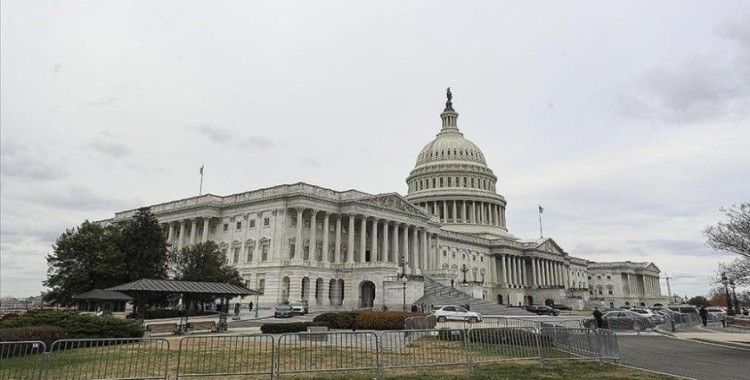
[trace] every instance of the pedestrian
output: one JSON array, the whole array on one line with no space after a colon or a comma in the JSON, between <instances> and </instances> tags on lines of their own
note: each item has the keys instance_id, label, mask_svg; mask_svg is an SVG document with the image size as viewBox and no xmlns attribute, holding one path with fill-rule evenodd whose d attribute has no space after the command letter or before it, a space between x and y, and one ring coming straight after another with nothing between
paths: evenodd
<instances>
[{"instance_id":1,"label":"pedestrian","mask_svg":"<svg viewBox=\"0 0 750 380\"><path fill-rule=\"evenodd\" d=\"M235 303L234 314L235 316L239 315L240 309L240 303Z\"/></svg>"},{"instance_id":2,"label":"pedestrian","mask_svg":"<svg viewBox=\"0 0 750 380\"><path fill-rule=\"evenodd\" d=\"M592 314L595 319L597 329L598 328L602 328L603 326L603 315L599 309L596 306Z\"/></svg>"},{"instance_id":3,"label":"pedestrian","mask_svg":"<svg viewBox=\"0 0 750 380\"><path fill-rule=\"evenodd\" d=\"M702 321L702 323L704 327L707 326L708 315L708 311L706 310L705 306L701 306L700 311L699 309L699 314Z\"/></svg>"},{"instance_id":4,"label":"pedestrian","mask_svg":"<svg viewBox=\"0 0 750 380\"><path fill-rule=\"evenodd\" d=\"M250 301L249 304L249 311L252 312L253 310L254 305L253 301Z\"/></svg>"}]
</instances>

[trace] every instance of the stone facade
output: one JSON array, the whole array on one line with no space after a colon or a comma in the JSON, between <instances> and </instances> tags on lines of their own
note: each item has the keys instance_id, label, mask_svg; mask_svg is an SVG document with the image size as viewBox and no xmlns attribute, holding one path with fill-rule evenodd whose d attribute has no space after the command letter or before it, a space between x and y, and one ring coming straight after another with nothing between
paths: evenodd
<instances>
[{"instance_id":1,"label":"stone facade","mask_svg":"<svg viewBox=\"0 0 750 380\"><path fill-rule=\"evenodd\" d=\"M589 262L569 255L552 239L521 240L508 232L505 213L507 202L497 191L497 178L487 166L483 153L457 129L458 113L453 109L450 95L441 117L442 127L436 138L419 153L416 165L407 178L408 194L387 193L375 195L353 190L338 191L303 183L282 185L225 196L205 195L150 206L151 210L163 225L172 249L210 240L216 242L226 255L227 262L237 268L250 287L264 292L258 299L260 306L270 306L286 300L295 302L306 299L312 309L367 307L401 307L405 295L407 304L422 296L425 276L474 296L506 305L553 303L582 308L589 299ZM124 220L134 215L135 209L117 213L108 223Z\"/></svg>"},{"instance_id":2,"label":"stone facade","mask_svg":"<svg viewBox=\"0 0 750 380\"><path fill-rule=\"evenodd\" d=\"M590 263L588 267L589 287L590 298L592 302L598 302L602 307L611 308L625 306L637 306L644 305L650 307L657 303L668 304L668 297L662 295L659 280L660 271L653 263L643 262L627 262Z\"/></svg>"}]
</instances>

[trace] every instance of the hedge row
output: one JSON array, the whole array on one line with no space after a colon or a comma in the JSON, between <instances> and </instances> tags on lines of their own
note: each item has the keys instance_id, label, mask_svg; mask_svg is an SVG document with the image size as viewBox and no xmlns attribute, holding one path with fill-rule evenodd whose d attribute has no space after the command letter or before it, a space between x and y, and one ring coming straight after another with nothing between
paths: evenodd
<instances>
[{"instance_id":1,"label":"hedge row","mask_svg":"<svg viewBox=\"0 0 750 380\"><path fill-rule=\"evenodd\" d=\"M290 323L269 323L261 325L260 329L262 333L269 334L291 333L296 332L303 332L307 331L307 328L311 326L326 326L325 324L318 322L292 322Z\"/></svg>"},{"instance_id":2,"label":"hedge row","mask_svg":"<svg viewBox=\"0 0 750 380\"><path fill-rule=\"evenodd\" d=\"M51 310L47 309L28 312L24 314L11 318L0 320L0 329L35 326L53 326L61 328L65 333L67 338L75 339L80 338L130 338L143 336L144 331L143 327L135 321L121 319L109 316L97 316L89 314L80 314L76 311L64 310ZM28 340L41 340L30 335Z\"/></svg>"},{"instance_id":3,"label":"hedge row","mask_svg":"<svg viewBox=\"0 0 750 380\"><path fill-rule=\"evenodd\" d=\"M354 329L377 330L403 330L405 325L406 318L418 315L414 313L402 311L386 311L363 310L354 312L332 312L320 314L313 319L314 322L325 323L330 329Z\"/></svg>"}]
</instances>

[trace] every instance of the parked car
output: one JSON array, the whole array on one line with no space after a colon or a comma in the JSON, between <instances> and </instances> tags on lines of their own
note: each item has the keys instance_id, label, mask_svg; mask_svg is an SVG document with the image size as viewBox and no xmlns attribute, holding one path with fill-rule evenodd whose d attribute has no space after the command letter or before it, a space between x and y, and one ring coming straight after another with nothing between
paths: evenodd
<instances>
[{"instance_id":1,"label":"parked car","mask_svg":"<svg viewBox=\"0 0 750 380\"><path fill-rule=\"evenodd\" d=\"M431 313L436 317L438 322L444 322L449 320L466 321L472 323L478 322L482 321L482 315L476 312L469 311L460 306L454 305L446 305L435 309Z\"/></svg>"},{"instance_id":2,"label":"parked car","mask_svg":"<svg viewBox=\"0 0 750 380\"><path fill-rule=\"evenodd\" d=\"M649 319L637 313L627 310L621 310L617 311L612 311L604 313L602 317L606 326L610 329L617 330L634 330L637 325L640 330L643 330L655 327L655 324ZM588 328L593 328L595 325L595 320L591 319L584 322L584 326Z\"/></svg>"},{"instance_id":3,"label":"parked car","mask_svg":"<svg viewBox=\"0 0 750 380\"><path fill-rule=\"evenodd\" d=\"M559 316L559 311L551 307L543 305L526 305L525 310L539 315Z\"/></svg>"},{"instance_id":4,"label":"parked car","mask_svg":"<svg viewBox=\"0 0 750 380\"><path fill-rule=\"evenodd\" d=\"M292 309L294 314L297 314L302 315L307 314L308 310L305 304L303 303L292 303L290 305Z\"/></svg>"},{"instance_id":5,"label":"parked car","mask_svg":"<svg viewBox=\"0 0 750 380\"><path fill-rule=\"evenodd\" d=\"M274 313L274 317L277 318L289 318L293 317L294 313L291 305L285 304L280 304L275 307Z\"/></svg>"},{"instance_id":6,"label":"parked car","mask_svg":"<svg viewBox=\"0 0 750 380\"><path fill-rule=\"evenodd\" d=\"M707 311L711 317L710 319L716 321L720 321L726 318L727 314L727 313L726 309L719 307L710 307L706 308Z\"/></svg>"},{"instance_id":7,"label":"parked car","mask_svg":"<svg viewBox=\"0 0 750 380\"><path fill-rule=\"evenodd\" d=\"M631 311L640 314L640 315L645 317L652 321L655 325L659 325L664 323L665 321L664 317L659 314L655 313L648 309L644 308L634 308L629 311Z\"/></svg>"},{"instance_id":8,"label":"parked car","mask_svg":"<svg viewBox=\"0 0 750 380\"><path fill-rule=\"evenodd\" d=\"M566 305L560 305L556 304L551 307L557 310L561 310L568 311L572 310L571 307L570 307Z\"/></svg>"}]
</instances>

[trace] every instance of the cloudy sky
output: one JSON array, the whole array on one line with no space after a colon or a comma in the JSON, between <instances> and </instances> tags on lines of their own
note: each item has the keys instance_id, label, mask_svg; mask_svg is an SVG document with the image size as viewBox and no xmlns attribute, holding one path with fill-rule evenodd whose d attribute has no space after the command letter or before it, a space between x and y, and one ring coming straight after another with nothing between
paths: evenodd
<instances>
[{"instance_id":1,"label":"cloudy sky","mask_svg":"<svg viewBox=\"0 0 750 380\"><path fill-rule=\"evenodd\" d=\"M545 231L573 255L594 260L654 261L672 279L672 289L680 295L705 293L718 263L732 258L706 249L701 230L719 219L719 207L750 200L750 8L747 2L719 1L452 2L425 1L386 5L381 2L303 2L237 1L192 3L183 1L61 2L6 0L1 3L1 53L0 290L3 295L38 295L53 241L67 227L112 216L114 211L197 195L199 165L206 163L205 190L222 195L280 184L303 181L339 190L354 188L368 192L406 192L405 180L420 150L438 132L446 85L452 87L461 130L481 148L499 179L498 190L509 200L507 220L511 233L528 239L538 236L536 204L545 206Z\"/></svg>"}]
</instances>

